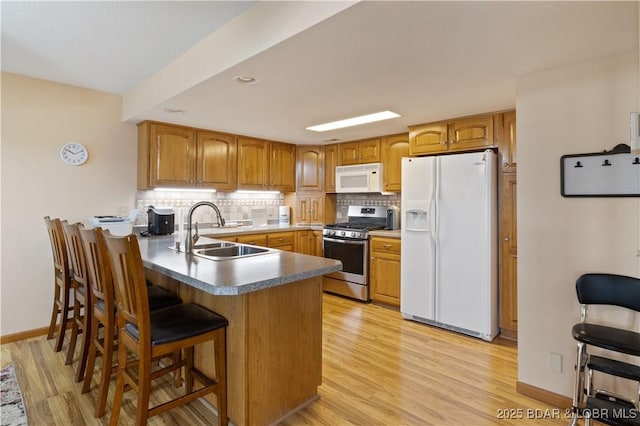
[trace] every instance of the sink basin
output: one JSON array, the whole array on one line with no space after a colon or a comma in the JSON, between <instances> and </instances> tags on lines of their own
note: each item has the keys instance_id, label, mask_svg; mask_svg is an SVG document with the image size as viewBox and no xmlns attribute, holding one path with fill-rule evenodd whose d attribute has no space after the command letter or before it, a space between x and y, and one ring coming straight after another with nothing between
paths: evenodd
<instances>
[{"instance_id":1,"label":"sink basin","mask_svg":"<svg viewBox=\"0 0 640 426\"><path fill-rule=\"evenodd\" d=\"M236 244L231 242L218 242L214 243L208 243L194 246L194 250L205 249L213 249L231 247L236 246Z\"/></svg>"},{"instance_id":2,"label":"sink basin","mask_svg":"<svg viewBox=\"0 0 640 426\"><path fill-rule=\"evenodd\" d=\"M192 251L195 255L213 260L224 260L257 255L272 253L274 250L266 248L237 244L230 244L230 246L226 246L215 248L197 248Z\"/></svg>"}]
</instances>

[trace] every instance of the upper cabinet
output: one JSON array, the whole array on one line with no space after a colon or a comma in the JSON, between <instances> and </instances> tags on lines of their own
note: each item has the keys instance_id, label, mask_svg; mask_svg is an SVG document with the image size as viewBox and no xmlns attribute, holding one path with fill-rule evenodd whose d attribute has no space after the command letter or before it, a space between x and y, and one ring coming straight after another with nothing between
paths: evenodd
<instances>
[{"instance_id":1,"label":"upper cabinet","mask_svg":"<svg viewBox=\"0 0 640 426\"><path fill-rule=\"evenodd\" d=\"M510 111L501 114L499 119L501 123L499 127L501 134L499 138L499 147L502 164L501 166L504 173L516 172L517 165L516 129L516 111Z\"/></svg>"},{"instance_id":2,"label":"upper cabinet","mask_svg":"<svg viewBox=\"0 0 640 426\"><path fill-rule=\"evenodd\" d=\"M336 193L336 175L335 173L336 167L339 163L339 144L333 144L324 146L324 191L328 193Z\"/></svg>"},{"instance_id":3,"label":"upper cabinet","mask_svg":"<svg viewBox=\"0 0 640 426\"><path fill-rule=\"evenodd\" d=\"M401 191L401 158L409 156L409 135L405 133L396 135L384 137L381 141L381 161L383 165L383 190L386 192L397 192Z\"/></svg>"},{"instance_id":4,"label":"upper cabinet","mask_svg":"<svg viewBox=\"0 0 640 426\"><path fill-rule=\"evenodd\" d=\"M255 190L278 190L284 192L295 192L295 145L268 141L249 137L238 136L238 189Z\"/></svg>"},{"instance_id":5,"label":"upper cabinet","mask_svg":"<svg viewBox=\"0 0 640 426\"><path fill-rule=\"evenodd\" d=\"M338 157L339 161L339 165L348 165L380 162L380 149L381 143L379 138L348 142L338 144L339 150Z\"/></svg>"},{"instance_id":6,"label":"upper cabinet","mask_svg":"<svg viewBox=\"0 0 640 426\"><path fill-rule=\"evenodd\" d=\"M186 127L146 121L138 124L138 189L150 189L158 187L193 188L211 188L219 190L235 190L236 145L235 136L219 133L200 131Z\"/></svg>"},{"instance_id":7,"label":"upper cabinet","mask_svg":"<svg viewBox=\"0 0 640 426\"><path fill-rule=\"evenodd\" d=\"M297 147L297 191L322 191L324 186L323 177L324 162L323 149L321 146L301 145Z\"/></svg>"},{"instance_id":8,"label":"upper cabinet","mask_svg":"<svg viewBox=\"0 0 640 426\"><path fill-rule=\"evenodd\" d=\"M494 137L494 115L483 115L481 116L458 119L446 122L441 122L410 126L410 155L417 155L428 154L448 151L460 151L481 148L495 145L496 141Z\"/></svg>"},{"instance_id":9,"label":"upper cabinet","mask_svg":"<svg viewBox=\"0 0 640 426\"><path fill-rule=\"evenodd\" d=\"M236 187L237 143L235 135L206 131L197 131L196 174L196 182L198 187L211 188L222 191L234 191Z\"/></svg>"},{"instance_id":10,"label":"upper cabinet","mask_svg":"<svg viewBox=\"0 0 640 426\"><path fill-rule=\"evenodd\" d=\"M270 162L269 167L270 181L270 189L285 192L294 192L296 189L296 146L292 144L274 142L270 142Z\"/></svg>"}]
</instances>

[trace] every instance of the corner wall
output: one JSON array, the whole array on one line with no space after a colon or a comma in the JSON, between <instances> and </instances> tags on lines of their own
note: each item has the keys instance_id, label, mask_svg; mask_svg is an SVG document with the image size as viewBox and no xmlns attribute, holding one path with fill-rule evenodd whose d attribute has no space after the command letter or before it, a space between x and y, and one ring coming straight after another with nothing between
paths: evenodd
<instances>
[{"instance_id":1,"label":"corner wall","mask_svg":"<svg viewBox=\"0 0 640 426\"><path fill-rule=\"evenodd\" d=\"M46 215L67 219L71 222L84 221L93 215L116 214L119 206L134 207L136 182L137 152L137 132L135 124L121 123L121 96L5 73L1 74L2 141L1 172L1 203L2 207L1 226L0 336L47 326L49 321L53 296L53 265L50 245L43 219ZM80 142L89 149L89 160L82 166L66 166L59 158L60 147L67 142Z\"/></svg>"},{"instance_id":2,"label":"corner wall","mask_svg":"<svg viewBox=\"0 0 640 426\"><path fill-rule=\"evenodd\" d=\"M518 79L516 93L518 140L518 286L519 360L518 376L520 382L568 396L572 393L573 367L575 360L575 345L571 335L571 326L579 320L579 307L575 293L575 281L582 274L588 272L607 272L640 277L640 258L636 256L640 246L640 198L563 198L560 194L560 157L565 154L596 152L611 149L617 144L629 140L629 113L639 109L638 51L622 56L603 59L530 74ZM561 354L563 359L562 373L553 373L549 367L550 352ZM614 314L615 321L628 326L638 326L639 318Z\"/></svg>"}]
</instances>

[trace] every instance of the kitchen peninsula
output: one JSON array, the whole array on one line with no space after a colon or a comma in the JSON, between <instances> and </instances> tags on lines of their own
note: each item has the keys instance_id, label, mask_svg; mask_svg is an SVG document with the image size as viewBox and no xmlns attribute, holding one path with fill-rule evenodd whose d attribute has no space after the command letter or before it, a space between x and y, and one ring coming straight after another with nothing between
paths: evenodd
<instances>
[{"instance_id":1,"label":"kitchen peninsula","mask_svg":"<svg viewBox=\"0 0 640 426\"><path fill-rule=\"evenodd\" d=\"M184 301L197 303L226 317L229 321L227 336L228 410L229 419L236 425L271 424L317 398L317 388L322 382L322 275L342 269L341 263L335 260L276 250L266 254L216 261L173 250L174 237L139 238L140 248L148 279L153 283L177 292ZM196 349L196 365L208 374L213 374L213 347L206 344ZM217 241L201 237L199 244ZM209 400L215 406L215 397Z\"/></svg>"}]
</instances>

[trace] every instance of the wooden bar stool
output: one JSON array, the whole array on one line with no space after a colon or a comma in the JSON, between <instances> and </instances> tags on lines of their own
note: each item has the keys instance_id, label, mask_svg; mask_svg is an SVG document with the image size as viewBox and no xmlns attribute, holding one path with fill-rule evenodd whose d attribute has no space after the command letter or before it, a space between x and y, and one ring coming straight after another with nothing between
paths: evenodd
<instances>
[{"instance_id":1,"label":"wooden bar stool","mask_svg":"<svg viewBox=\"0 0 640 426\"><path fill-rule=\"evenodd\" d=\"M87 365L87 371L84 378L82 393L87 393L90 389L97 355L103 356L98 394L95 410L95 417L101 417L105 414L108 391L111 377L117 370L113 365L113 353L117 341L115 300L111 270L109 264L108 254L102 229L98 227L94 229L80 229L79 233L82 241L87 267L91 292L92 320L91 324ZM158 309L183 303L179 297L164 289L154 286L148 287L149 306ZM99 335L102 328L102 337Z\"/></svg>"},{"instance_id":2,"label":"wooden bar stool","mask_svg":"<svg viewBox=\"0 0 640 426\"><path fill-rule=\"evenodd\" d=\"M83 380L87 363L87 358L90 340L89 336L89 332L91 324L92 310L89 308L90 304L90 295L88 274L85 254L80 237L79 229L83 227L81 223L70 224L65 221L62 225L67 245L67 249L72 269L75 286L71 335L65 363L68 365L72 363L77 341L78 334L82 334L81 347L79 362L76 372L75 380L79 382Z\"/></svg>"},{"instance_id":3,"label":"wooden bar stool","mask_svg":"<svg viewBox=\"0 0 640 426\"><path fill-rule=\"evenodd\" d=\"M54 297L51 317L47 335L47 339L53 338L58 327L58 333L54 351L58 352L62 349L65 333L68 326L72 320L69 316L69 312L74 308L70 306L71 294L75 284L72 278L69 263L68 254L61 222L59 218L52 219L48 216L44 217L51 245L53 258L54 271ZM60 322L58 326L58 315L60 315Z\"/></svg>"},{"instance_id":4,"label":"wooden bar stool","mask_svg":"<svg viewBox=\"0 0 640 426\"><path fill-rule=\"evenodd\" d=\"M113 410L110 421L112 426L117 424L124 392L130 388L137 390L136 425L145 425L148 418L211 393L217 395L218 425L227 425L226 330L228 322L225 318L193 303L185 303L151 312L149 311L143 263L135 234L124 237L106 236L114 283L118 314L117 320L119 337L117 382ZM185 395L149 409L149 399L151 388L151 380L184 366ZM213 340L215 361L215 380L206 376L193 365L194 345ZM151 358L170 354L177 350L183 350L184 358L175 363L155 371L151 371ZM127 364L129 350L138 359ZM194 379L204 386L194 391ZM130 372L131 363L138 367L137 374Z\"/></svg>"}]
</instances>

